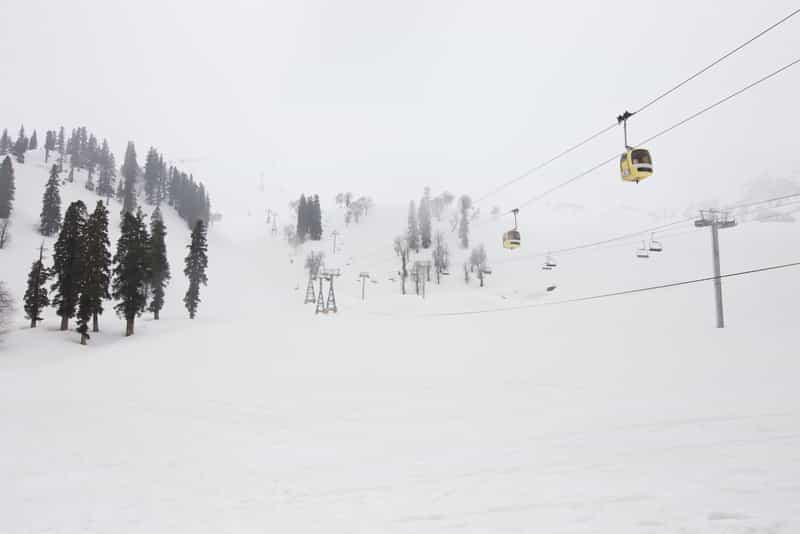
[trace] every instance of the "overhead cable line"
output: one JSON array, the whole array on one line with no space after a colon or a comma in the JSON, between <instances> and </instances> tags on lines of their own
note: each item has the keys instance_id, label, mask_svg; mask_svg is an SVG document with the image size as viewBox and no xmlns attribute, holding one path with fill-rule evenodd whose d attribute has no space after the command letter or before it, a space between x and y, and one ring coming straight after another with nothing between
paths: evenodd
<instances>
[{"instance_id":1,"label":"overhead cable line","mask_svg":"<svg viewBox=\"0 0 800 534\"><path fill-rule=\"evenodd\" d=\"M798 8L749 39L736 47L676 85L665 91L642 106L631 113L633 114L640 113L653 105L712 68L723 61L741 50L750 44L796 15L800 12L800 8Z\"/></svg>"},{"instance_id":2,"label":"overhead cable line","mask_svg":"<svg viewBox=\"0 0 800 534\"><path fill-rule=\"evenodd\" d=\"M695 217L681 219L613 237L563 248L537 252L520 256L510 257L493 262L494 265L499 265L518 262L531 261L551 255L561 255L596 247L601 247L608 244L631 239L656 232L695 220ZM758 200L725 205L724 210L733 210L746 208L793 199L800 199L800 192ZM388 257L376 264L381 265L390 261ZM392 257L391 262L396 258Z\"/></svg>"},{"instance_id":3,"label":"overhead cable line","mask_svg":"<svg viewBox=\"0 0 800 534\"><path fill-rule=\"evenodd\" d=\"M690 217L655 226L609 238L565 248L558 249L554 249L516 257L511 257L492 264L501 264L519 261L533 260L550 255L564 254L626 240L638 237L645 234L650 234L684 223L694 221L697 217ZM746 208L800 197L800 192L796 193L749 202L733 204L726 206L724 210L732 210Z\"/></svg>"},{"instance_id":4,"label":"overhead cable line","mask_svg":"<svg viewBox=\"0 0 800 534\"><path fill-rule=\"evenodd\" d=\"M774 71L766 75L738 90L715 102L645 139L639 142L636 146L640 146L656 139L666 134L730 100L800 63L800 57ZM566 180L547 189L541 193L521 203L518 207L522 207L527 206L540 200L554 192L582 178L604 166L618 159L619 155L615 155L596 164L590 168ZM510 211L503 214L506 215L512 212Z\"/></svg>"},{"instance_id":5,"label":"overhead cable line","mask_svg":"<svg viewBox=\"0 0 800 534\"><path fill-rule=\"evenodd\" d=\"M752 37L713 61L682 81L663 92L632 112L630 116L642 112L727 59L796 15L800 12L800 7ZM480 197L473 202L477 204L494 195L517 182L524 179L574 151L618 126L620 122L616 121L592 134L581 141L563 150L557 154L527 170L521 174L503 183Z\"/></svg>"},{"instance_id":6,"label":"overhead cable line","mask_svg":"<svg viewBox=\"0 0 800 534\"><path fill-rule=\"evenodd\" d=\"M454 312L435 312L405 316L410 318L417 317L439 317L456 316L477 315L487 313L496 313L576 303L634 294L705 282L721 279L742 276L800 266L800 261L789 263L758 268L720 275L719 277L712 276L688 280L613 292L557 301L523 305ZM389 315L393 317L403 317L398 315L373 313L373 315Z\"/></svg>"},{"instance_id":7,"label":"overhead cable line","mask_svg":"<svg viewBox=\"0 0 800 534\"><path fill-rule=\"evenodd\" d=\"M477 204L496 194L517 182L531 175L570 153L574 151L618 126L616 121L601 130L584 139L584 140L566 149L547 160L529 169L512 179L500 185L494 189L475 200L473 204Z\"/></svg>"},{"instance_id":8,"label":"overhead cable line","mask_svg":"<svg viewBox=\"0 0 800 534\"><path fill-rule=\"evenodd\" d=\"M513 261L523 261L537 258L544 257L550 254L555 255L568 253L580 250L609 244L617 241L621 241L646 234L651 233L694 220L694 217L672 222L641 230L602 240L560 249L556 249L545 252L540 252L533 254L508 259L499 263L505 263Z\"/></svg>"}]
</instances>

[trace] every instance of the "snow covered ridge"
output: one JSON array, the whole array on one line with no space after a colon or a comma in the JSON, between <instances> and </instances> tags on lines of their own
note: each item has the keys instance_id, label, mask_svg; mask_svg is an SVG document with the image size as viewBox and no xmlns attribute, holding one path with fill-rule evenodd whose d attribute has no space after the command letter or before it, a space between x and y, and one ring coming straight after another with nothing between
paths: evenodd
<instances>
[{"instance_id":1,"label":"snow covered ridge","mask_svg":"<svg viewBox=\"0 0 800 534\"><path fill-rule=\"evenodd\" d=\"M4 245L0 251L0 280L5 281L15 307L6 322L11 327L34 326L43 319L46 330L54 311L59 315L62 330L69 331L69 320L78 316L79 339L84 342L98 333L101 321L111 333L115 310L127 321L126 333L133 333L133 320L147 310L157 319L162 308L184 302L189 316L196 315L200 301L200 287L205 282L205 217L210 214L208 197L203 187L173 168L166 171L161 157L151 148L143 172L139 169L133 145L129 145L119 181L106 143L96 151L95 160L99 162L99 172L89 155L95 152L96 143L87 143L73 163L72 155L65 151L63 167L59 170L61 155L42 148L3 158L4 164L12 168L14 188L9 216L0 221ZM170 276L170 264L173 271L184 267L191 282L181 295L169 289L170 278L178 279L177 272ZM191 241L185 218L198 215L203 229L193 228L195 246L187 257L187 247ZM148 188L148 175L157 177L155 190ZM122 207L131 211L127 217L122 216ZM47 139L50 144L52 133L48 131ZM112 170L104 168L111 161Z\"/></svg>"}]
</instances>

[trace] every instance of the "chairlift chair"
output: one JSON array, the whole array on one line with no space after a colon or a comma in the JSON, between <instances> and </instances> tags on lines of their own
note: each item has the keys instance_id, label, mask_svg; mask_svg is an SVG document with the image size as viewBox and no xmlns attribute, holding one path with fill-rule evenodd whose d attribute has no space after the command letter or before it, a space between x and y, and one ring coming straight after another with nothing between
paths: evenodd
<instances>
[{"instance_id":1,"label":"chairlift chair","mask_svg":"<svg viewBox=\"0 0 800 534\"><path fill-rule=\"evenodd\" d=\"M636 256L639 258L649 258L649 250L644 241L642 243L642 247L637 250Z\"/></svg>"},{"instance_id":2,"label":"chairlift chair","mask_svg":"<svg viewBox=\"0 0 800 534\"><path fill-rule=\"evenodd\" d=\"M654 252L662 252L663 250L663 246L661 242L656 240L651 236L651 238L649 244L649 251Z\"/></svg>"}]
</instances>

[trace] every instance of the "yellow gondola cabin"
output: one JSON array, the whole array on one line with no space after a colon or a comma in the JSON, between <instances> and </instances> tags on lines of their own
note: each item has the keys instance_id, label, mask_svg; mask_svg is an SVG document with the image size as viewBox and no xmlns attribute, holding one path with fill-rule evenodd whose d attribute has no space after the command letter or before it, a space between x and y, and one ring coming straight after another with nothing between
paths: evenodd
<instances>
[{"instance_id":1,"label":"yellow gondola cabin","mask_svg":"<svg viewBox=\"0 0 800 534\"><path fill-rule=\"evenodd\" d=\"M519 210L520 209L516 208L510 211L514 216L514 228L504 233L503 234L503 247L506 249L513 250L519 248L521 245L521 235L518 228L517 217Z\"/></svg>"},{"instance_id":2,"label":"yellow gondola cabin","mask_svg":"<svg viewBox=\"0 0 800 534\"><path fill-rule=\"evenodd\" d=\"M622 180L632 182L638 182L652 175L653 171L652 159L648 150L641 148L629 148L620 157L620 170Z\"/></svg>"},{"instance_id":3,"label":"yellow gondola cabin","mask_svg":"<svg viewBox=\"0 0 800 534\"><path fill-rule=\"evenodd\" d=\"M521 236L518 230L514 229L508 231L503 234L503 247L507 249L518 249L521 245Z\"/></svg>"}]
</instances>

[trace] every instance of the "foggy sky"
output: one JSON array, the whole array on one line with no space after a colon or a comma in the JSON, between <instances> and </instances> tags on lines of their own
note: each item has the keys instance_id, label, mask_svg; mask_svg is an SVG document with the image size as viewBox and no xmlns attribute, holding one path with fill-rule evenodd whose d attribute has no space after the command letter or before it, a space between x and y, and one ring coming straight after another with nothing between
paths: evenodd
<instances>
[{"instance_id":1,"label":"foggy sky","mask_svg":"<svg viewBox=\"0 0 800 534\"><path fill-rule=\"evenodd\" d=\"M373 195L380 201L418 197L423 185L479 195L609 123L625 108L635 108L797 7L790 1L569 2L414 0L388 2L364 0L285 2L107 1L53 2L4 2L0 24L0 48L3 52L1 124L14 134L21 123L30 131L82 125L110 141L119 162L127 140L135 140L141 160L151 144L172 160L200 158L182 165L209 184L213 200L230 202L233 191L255 187L261 172L270 184L280 184L289 192L350 190ZM644 185L622 184L612 165L553 195L552 201L637 204L648 208L714 197L735 201L748 180L765 172L779 176L799 171L800 65L651 145L657 174ZM631 122L631 140L643 138L800 56L800 15ZM488 201L509 207L621 150L622 131L614 131L590 146Z\"/></svg>"}]
</instances>

